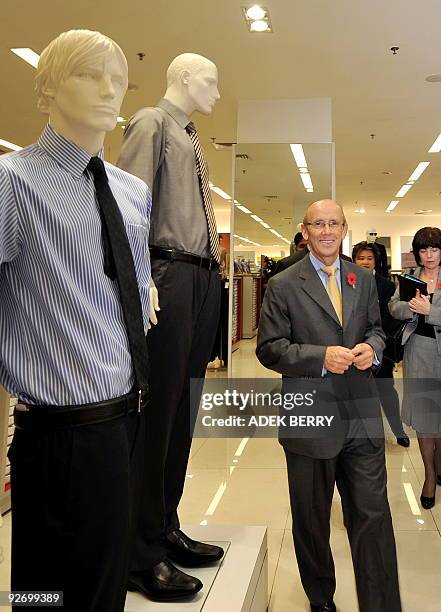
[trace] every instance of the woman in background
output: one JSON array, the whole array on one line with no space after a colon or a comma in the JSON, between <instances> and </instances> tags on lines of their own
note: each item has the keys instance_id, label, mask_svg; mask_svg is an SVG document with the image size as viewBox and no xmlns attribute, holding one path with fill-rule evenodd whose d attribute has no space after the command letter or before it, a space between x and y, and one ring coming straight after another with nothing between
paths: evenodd
<instances>
[{"instance_id":1,"label":"woman in background","mask_svg":"<svg viewBox=\"0 0 441 612\"><path fill-rule=\"evenodd\" d=\"M418 266L414 274L427 284L427 297L418 291L415 297L408 302L400 301L399 288L395 293L389 305L390 313L396 318L409 321L403 333L404 355L403 363L404 393L402 414L404 422L416 430L425 470L425 479L421 496L421 504L426 510L434 506L437 481L441 485L441 302L441 276L440 272L441 250L441 229L433 227L424 227L415 234L412 244L413 253Z\"/></svg>"},{"instance_id":2,"label":"woman in background","mask_svg":"<svg viewBox=\"0 0 441 612\"><path fill-rule=\"evenodd\" d=\"M410 444L409 439L403 429L400 413L399 397L394 385L393 374L394 363L390 346L386 339L386 344L381 365L374 373L383 410L399 445L407 448ZM395 290L395 284L374 271L379 259L379 253L375 244L364 241L353 246L352 257L354 263L369 270L375 275L383 330L388 337L399 327L400 322L393 318L388 309L388 304Z\"/></svg>"}]
</instances>

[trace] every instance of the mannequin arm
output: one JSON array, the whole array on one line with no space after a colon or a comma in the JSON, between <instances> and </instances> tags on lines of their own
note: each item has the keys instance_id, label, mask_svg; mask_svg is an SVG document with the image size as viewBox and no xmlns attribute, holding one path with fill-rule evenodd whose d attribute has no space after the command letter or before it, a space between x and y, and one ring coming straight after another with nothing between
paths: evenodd
<instances>
[{"instance_id":1,"label":"mannequin arm","mask_svg":"<svg viewBox=\"0 0 441 612\"><path fill-rule=\"evenodd\" d=\"M144 108L137 112L129 121L125 130L120 155L117 164L120 168L142 179L153 193L153 184L157 171L163 160L165 148L165 133L162 116L156 108Z\"/></svg>"}]
</instances>

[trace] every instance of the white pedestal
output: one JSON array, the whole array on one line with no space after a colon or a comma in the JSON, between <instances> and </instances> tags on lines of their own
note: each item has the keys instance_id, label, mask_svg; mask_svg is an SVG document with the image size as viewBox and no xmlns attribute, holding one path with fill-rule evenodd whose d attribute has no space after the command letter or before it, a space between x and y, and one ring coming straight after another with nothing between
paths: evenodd
<instances>
[{"instance_id":1,"label":"white pedestal","mask_svg":"<svg viewBox=\"0 0 441 612\"><path fill-rule=\"evenodd\" d=\"M210 567L201 568L181 569L199 578L205 586L192 600L169 603L159 603L150 601L138 593L128 593L124 612L180 612L184 610L191 612L263 612L267 611L268 593L268 567L266 527L236 526L224 526L183 526L183 530L192 538L222 546L226 552L221 562Z\"/></svg>"}]
</instances>

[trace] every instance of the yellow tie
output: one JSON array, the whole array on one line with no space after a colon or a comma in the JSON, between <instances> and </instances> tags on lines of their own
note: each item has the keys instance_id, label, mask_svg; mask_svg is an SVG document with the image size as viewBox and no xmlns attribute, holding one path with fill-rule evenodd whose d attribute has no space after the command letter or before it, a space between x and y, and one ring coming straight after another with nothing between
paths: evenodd
<instances>
[{"instance_id":1,"label":"yellow tie","mask_svg":"<svg viewBox=\"0 0 441 612\"><path fill-rule=\"evenodd\" d=\"M342 324L342 300L341 293L338 287L335 274L337 269L335 266L325 266L320 269L325 272L328 276L326 288L331 301L335 311L341 324Z\"/></svg>"}]
</instances>

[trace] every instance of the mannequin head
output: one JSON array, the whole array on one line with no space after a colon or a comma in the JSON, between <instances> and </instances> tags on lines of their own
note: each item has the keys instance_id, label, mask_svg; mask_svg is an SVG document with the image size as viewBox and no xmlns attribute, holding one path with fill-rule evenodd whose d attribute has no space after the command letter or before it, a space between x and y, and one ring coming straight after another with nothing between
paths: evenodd
<instances>
[{"instance_id":1,"label":"mannequin head","mask_svg":"<svg viewBox=\"0 0 441 612\"><path fill-rule=\"evenodd\" d=\"M375 228L371 228L373 229L368 229L366 233L366 241L369 243L373 243L376 241L377 237L377 232Z\"/></svg>"},{"instance_id":2,"label":"mannequin head","mask_svg":"<svg viewBox=\"0 0 441 612\"><path fill-rule=\"evenodd\" d=\"M100 33L86 30L72 30L61 34L48 45L41 54L37 70L35 87L38 98L38 107L40 111L49 115L49 122L57 132L94 154L101 148L106 132L114 129L128 83L127 61L120 47L113 41Z\"/></svg>"},{"instance_id":3,"label":"mannequin head","mask_svg":"<svg viewBox=\"0 0 441 612\"><path fill-rule=\"evenodd\" d=\"M191 53L185 53L176 57L169 66L167 72L167 90L164 97L190 116L196 111L206 115L210 114L216 102L220 97L218 89L218 73L216 65L205 57Z\"/></svg>"}]
</instances>

